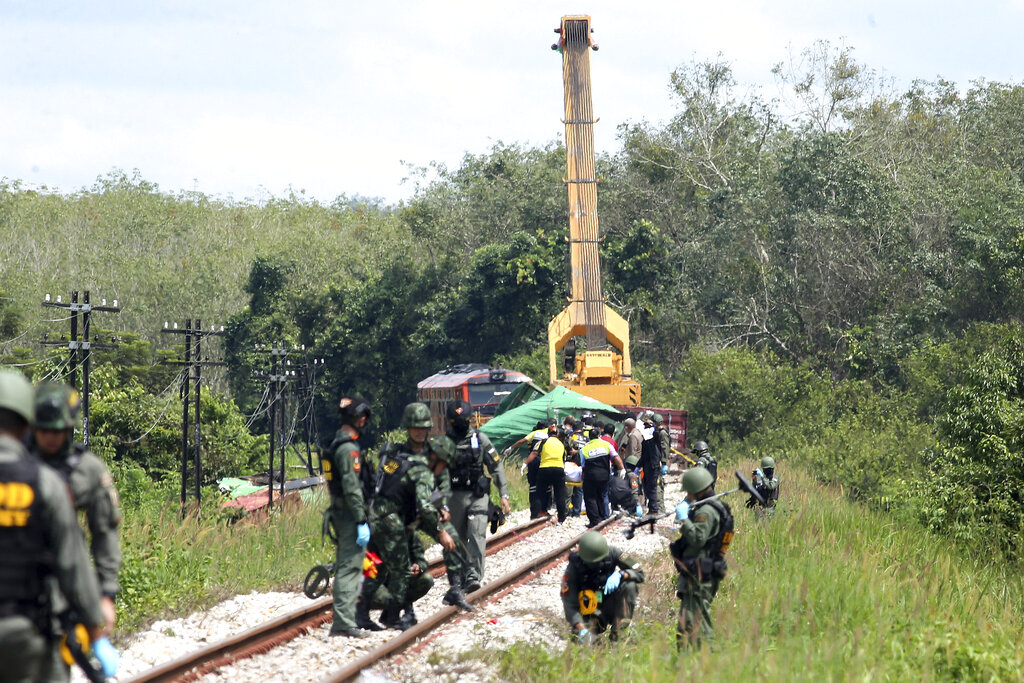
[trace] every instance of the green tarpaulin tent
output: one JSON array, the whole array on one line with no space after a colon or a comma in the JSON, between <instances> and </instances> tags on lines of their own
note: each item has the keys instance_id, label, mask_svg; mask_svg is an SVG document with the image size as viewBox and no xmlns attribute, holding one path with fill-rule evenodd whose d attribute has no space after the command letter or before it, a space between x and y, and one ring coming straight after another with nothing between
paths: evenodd
<instances>
[{"instance_id":1,"label":"green tarpaulin tent","mask_svg":"<svg viewBox=\"0 0 1024 683\"><path fill-rule=\"evenodd\" d=\"M497 449L501 451L533 430L537 422L553 417L560 422L567 415L579 416L585 410L602 414L617 421L625 419L626 415L613 407L559 385L548 393L491 419L481 429L490 439Z\"/></svg>"}]
</instances>

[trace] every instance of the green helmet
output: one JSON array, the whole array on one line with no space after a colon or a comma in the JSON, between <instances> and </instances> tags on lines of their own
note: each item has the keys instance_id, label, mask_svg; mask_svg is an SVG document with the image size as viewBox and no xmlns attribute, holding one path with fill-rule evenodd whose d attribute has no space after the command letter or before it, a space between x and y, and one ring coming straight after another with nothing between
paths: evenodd
<instances>
[{"instance_id":1,"label":"green helmet","mask_svg":"<svg viewBox=\"0 0 1024 683\"><path fill-rule=\"evenodd\" d=\"M653 418L655 425L659 426L663 425L664 421L664 419L662 415L657 413L654 413Z\"/></svg>"},{"instance_id":2,"label":"green helmet","mask_svg":"<svg viewBox=\"0 0 1024 683\"><path fill-rule=\"evenodd\" d=\"M606 538L599 532L591 530L586 532L580 539L579 544L579 556L586 564L593 564L599 562L607 557L609 553L609 546Z\"/></svg>"},{"instance_id":3,"label":"green helmet","mask_svg":"<svg viewBox=\"0 0 1024 683\"><path fill-rule=\"evenodd\" d=\"M428 428L432 427L432 421L429 408L426 404L419 402L415 402L407 405L404 410L401 425L402 428Z\"/></svg>"},{"instance_id":4,"label":"green helmet","mask_svg":"<svg viewBox=\"0 0 1024 683\"><path fill-rule=\"evenodd\" d=\"M704 467L695 466L687 470L683 475L682 484L683 488L687 493L696 494L710 487L714 482L714 478L710 471Z\"/></svg>"},{"instance_id":5,"label":"green helmet","mask_svg":"<svg viewBox=\"0 0 1024 683\"><path fill-rule=\"evenodd\" d=\"M708 444L704 441L699 441L694 444L692 450L694 454L701 455L710 451Z\"/></svg>"},{"instance_id":6,"label":"green helmet","mask_svg":"<svg viewBox=\"0 0 1024 683\"><path fill-rule=\"evenodd\" d=\"M775 469L775 462L773 458L769 456L764 456L761 460L760 464L762 469Z\"/></svg>"},{"instance_id":7,"label":"green helmet","mask_svg":"<svg viewBox=\"0 0 1024 683\"><path fill-rule=\"evenodd\" d=\"M80 395L76 390L66 384L47 382L37 387L35 398L35 428L40 429L58 431L74 429L76 425L81 403Z\"/></svg>"},{"instance_id":8,"label":"green helmet","mask_svg":"<svg viewBox=\"0 0 1024 683\"><path fill-rule=\"evenodd\" d=\"M14 370L0 370L0 409L7 409L23 418L29 425L34 421L33 396L32 386L21 372Z\"/></svg>"},{"instance_id":9,"label":"green helmet","mask_svg":"<svg viewBox=\"0 0 1024 683\"><path fill-rule=\"evenodd\" d=\"M450 465L454 459L455 455L455 445L453 441L446 436L431 436L428 440L428 444L430 451L447 464Z\"/></svg>"}]
</instances>

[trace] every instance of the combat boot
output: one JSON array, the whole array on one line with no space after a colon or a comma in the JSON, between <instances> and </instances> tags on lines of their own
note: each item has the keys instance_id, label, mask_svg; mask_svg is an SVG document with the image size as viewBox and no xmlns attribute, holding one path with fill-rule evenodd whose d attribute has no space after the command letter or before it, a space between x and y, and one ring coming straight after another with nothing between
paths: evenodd
<instances>
[{"instance_id":1,"label":"combat boot","mask_svg":"<svg viewBox=\"0 0 1024 683\"><path fill-rule=\"evenodd\" d=\"M413 604L409 603L404 606L403 619L407 619L411 625L416 625L418 622L417 618L415 614Z\"/></svg>"},{"instance_id":2,"label":"combat boot","mask_svg":"<svg viewBox=\"0 0 1024 683\"><path fill-rule=\"evenodd\" d=\"M358 599L356 607L355 620L357 627L369 631L381 631L385 628L373 621L370 615L369 602L361 597Z\"/></svg>"},{"instance_id":3,"label":"combat boot","mask_svg":"<svg viewBox=\"0 0 1024 683\"><path fill-rule=\"evenodd\" d=\"M467 595L479 590L481 586L481 582L480 578L476 576L475 571L467 573L463 581L463 589Z\"/></svg>"},{"instance_id":4,"label":"combat boot","mask_svg":"<svg viewBox=\"0 0 1024 683\"><path fill-rule=\"evenodd\" d=\"M442 600L444 604L455 606L467 612L474 612L473 606L466 602L465 595L462 590L462 577L455 574L449 574L449 579L450 587L448 591L444 596Z\"/></svg>"},{"instance_id":5,"label":"combat boot","mask_svg":"<svg viewBox=\"0 0 1024 683\"><path fill-rule=\"evenodd\" d=\"M411 625L408 619L401 616L402 605L395 601L390 601L381 616L381 624L387 628L403 631L408 629Z\"/></svg>"}]
</instances>

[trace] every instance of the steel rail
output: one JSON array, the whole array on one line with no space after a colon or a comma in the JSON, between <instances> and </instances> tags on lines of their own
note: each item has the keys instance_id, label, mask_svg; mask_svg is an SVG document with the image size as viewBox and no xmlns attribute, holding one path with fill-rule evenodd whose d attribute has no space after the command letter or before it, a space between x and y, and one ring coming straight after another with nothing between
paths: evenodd
<instances>
[{"instance_id":1,"label":"steel rail","mask_svg":"<svg viewBox=\"0 0 1024 683\"><path fill-rule=\"evenodd\" d=\"M158 683L195 680L212 670L269 650L274 646L267 643L294 639L331 619L332 598L326 596L306 606L166 663L149 669L130 679L130 683ZM488 555L495 553L542 529L552 520L549 516L526 522L489 537L486 549ZM442 557L430 562L429 571L435 578L446 572Z\"/></svg>"},{"instance_id":2,"label":"steel rail","mask_svg":"<svg viewBox=\"0 0 1024 683\"><path fill-rule=\"evenodd\" d=\"M365 670L387 657L398 653L412 645L415 641L463 612L455 607L447 606L437 611L415 626L403 632L326 677L321 679L320 683L339 683L355 679ZM568 541L557 548L529 561L520 567L485 585L466 597L470 603L480 602L522 580L528 575L541 573L546 566L559 558L578 544L582 534ZM617 514L594 526L592 530L600 530L610 525L619 519L621 515Z\"/></svg>"}]
</instances>

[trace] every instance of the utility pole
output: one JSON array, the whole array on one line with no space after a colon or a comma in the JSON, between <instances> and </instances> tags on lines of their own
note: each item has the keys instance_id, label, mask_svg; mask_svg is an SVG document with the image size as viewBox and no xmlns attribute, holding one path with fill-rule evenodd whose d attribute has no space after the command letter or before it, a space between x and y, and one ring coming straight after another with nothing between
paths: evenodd
<instances>
[{"instance_id":1,"label":"utility pole","mask_svg":"<svg viewBox=\"0 0 1024 683\"><path fill-rule=\"evenodd\" d=\"M309 435L314 434L319 438L313 407L316 368L322 368L325 362L324 358L306 358L306 347L294 345L290 349L279 342L268 347L264 344L256 344L254 352L270 355L271 365L270 371L258 371L253 374L254 378L268 380L268 421L270 448L268 474L268 504L273 504L273 472L276 454L280 453L281 480L279 486L279 495L284 496L286 480L286 460L287 450L290 445L313 477L318 473L313 470ZM302 419L307 453L305 459L293 444L290 433L286 435L287 404L290 398L295 400L297 409L308 402L307 414ZM300 354L304 360L293 364L289 357Z\"/></svg>"},{"instance_id":2,"label":"utility pole","mask_svg":"<svg viewBox=\"0 0 1024 683\"><path fill-rule=\"evenodd\" d=\"M224 361L211 361L208 356L202 357L202 341L204 337L224 336L224 328L211 326L210 330L203 330L201 320L197 318L193 323L193 319L186 319L183 329L179 329L176 322L172 327L166 321L162 333L185 335L185 346L182 361L163 361L167 364L184 366L186 370L182 388L183 410L182 414L181 513L185 515L185 504L187 496L187 480L190 458L194 471L194 493L197 505L201 502L201 482L202 478L201 455L201 399L202 367L226 366ZM189 443L190 385L194 385L194 419L191 426L194 431L194 443L191 449Z\"/></svg>"},{"instance_id":3,"label":"utility pole","mask_svg":"<svg viewBox=\"0 0 1024 683\"><path fill-rule=\"evenodd\" d=\"M65 303L59 294L53 302L49 294L45 295L43 306L70 310L70 341L63 338L59 341L50 341L47 334L41 344L47 347L60 347L67 346L70 355L66 380L74 388L77 383L77 371L80 364L82 369L81 394L82 392L83 435L82 444L89 446L89 416L91 353L93 349L113 349L116 345L93 342L91 338L91 313L96 312L120 312L117 299L113 300L113 306L107 306L106 299L102 299L102 304L97 306L90 304L90 290L84 290L81 304L79 300L79 291L72 291L71 303ZM78 339L79 315L82 319L82 341Z\"/></svg>"},{"instance_id":4,"label":"utility pole","mask_svg":"<svg viewBox=\"0 0 1024 683\"><path fill-rule=\"evenodd\" d=\"M269 348L262 344L256 345L254 352L264 354L269 354L271 361L270 373L256 372L253 377L268 379L268 393L269 455L268 472L268 509L273 505L273 471L276 451L280 451L281 476L279 495L284 496L286 475L286 450L284 445L285 387L287 382L296 380L295 372L288 367L287 355L292 351L280 343ZM279 431L282 444L278 445Z\"/></svg>"},{"instance_id":5,"label":"utility pole","mask_svg":"<svg viewBox=\"0 0 1024 683\"><path fill-rule=\"evenodd\" d=\"M296 401L306 406L306 413L303 417L303 436L306 450L305 465L310 476L315 476L322 473L322 462L318 464L317 471L313 467L312 462L311 439L317 444L318 456L318 461L321 459L319 433L316 421L315 400L317 384L316 379L317 368L322 368L325 362L324 358L311 358L293 366L297 374L298 387L296 391Z\"/></svg>"}]
</instances>

